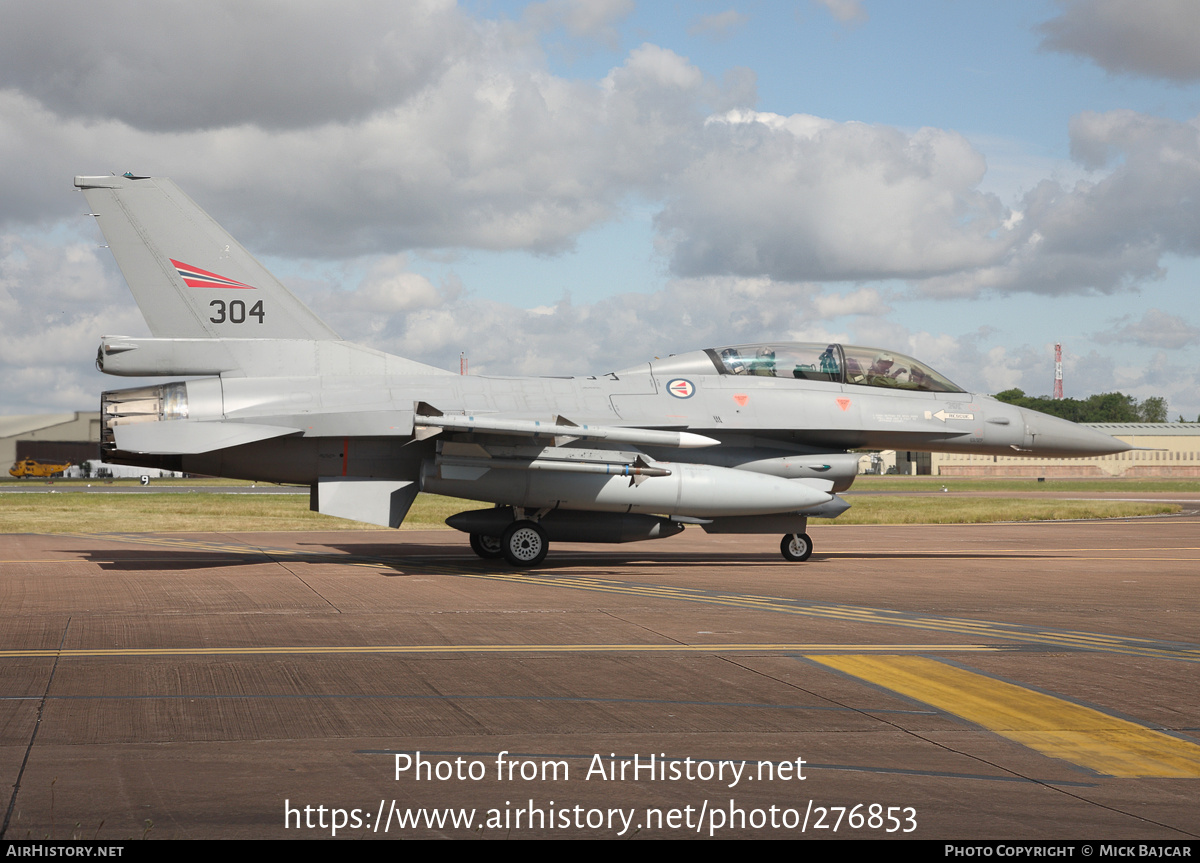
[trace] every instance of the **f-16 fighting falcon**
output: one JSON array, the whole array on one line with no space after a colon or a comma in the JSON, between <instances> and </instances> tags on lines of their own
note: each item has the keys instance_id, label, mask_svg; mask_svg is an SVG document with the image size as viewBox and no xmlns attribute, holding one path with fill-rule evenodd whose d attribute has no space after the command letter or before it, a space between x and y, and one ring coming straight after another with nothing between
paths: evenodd
<instances>
[{"instance_id":1,"label":"f-16 fighting falcon","mask_svg":"<svg viewBox=\"0 0 1200 863\"><path fill-rule=\"evenodd\" d=\"M75 177L154 337L103 336L96 365L111 375L185 377L190 379L102 393L102 448L106 462L310 487L310 507L320 513L397 528L420 490L495 505L454 515L447 524L468 534L475 553L525 568L542 563L550 542L625 542L674 536L691 523L710 533L780 534L783 557L802 562L812 553L808 517L836 517L850 506L837 494L849 488L857 474L858 448L1069 457L1125 451L1130 446L1103 433L967 391L917 359L890 350L841 344L778 342L721 346L657 359L614 372L581 377L464 376L343 341L169 179L129 175Z\"/></svg>"}]
</instances>

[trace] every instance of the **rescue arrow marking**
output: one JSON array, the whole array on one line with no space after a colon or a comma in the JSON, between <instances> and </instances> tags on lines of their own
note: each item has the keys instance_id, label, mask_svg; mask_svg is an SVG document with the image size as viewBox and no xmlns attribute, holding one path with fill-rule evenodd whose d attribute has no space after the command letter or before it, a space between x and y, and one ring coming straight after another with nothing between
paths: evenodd
<instances>
[{"instance_id":1,"label":"rescue arrow marking","mask_svg":"<svg viewBox=\"0 0 1200 863\"><path fill-rule=\"evenodd\" d=\"M944 410L940 410L936 412L925 411L925 418L928 419L936 418L944 422L948 420L974 420L974 414L965 412L948 412Z\"/></svg>"}]
</instances>

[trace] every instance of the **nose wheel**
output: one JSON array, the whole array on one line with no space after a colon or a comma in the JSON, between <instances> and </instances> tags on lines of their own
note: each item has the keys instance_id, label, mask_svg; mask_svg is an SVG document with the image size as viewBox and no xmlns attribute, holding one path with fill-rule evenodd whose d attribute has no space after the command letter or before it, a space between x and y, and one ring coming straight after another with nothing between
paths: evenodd
<instances>
[{"instance_id":1,"label":"nose wheel","mask_svg":"<svg viewBox=\"0 0 1200 863\"><path fill-rule=\"evenodd\" d=\"M531 567L539 565L545 558L548 551L548 543L544 530L535 522L524 519L515 522L506 529L501 542L503 556L511 565L519 567Z\"/></svg>"},{"instance_id":2,"label":"nose wheel","mask_svg":"<svg viewBox=\"0 0 1200 863\"><path fill-rule=\"evenodd\" d=\"M785 534L782 539L780 548L783 557L788 561L799 562L806 561L812 554L813 546L811 538L805 533Z\"/></svg>"}]
</instances>

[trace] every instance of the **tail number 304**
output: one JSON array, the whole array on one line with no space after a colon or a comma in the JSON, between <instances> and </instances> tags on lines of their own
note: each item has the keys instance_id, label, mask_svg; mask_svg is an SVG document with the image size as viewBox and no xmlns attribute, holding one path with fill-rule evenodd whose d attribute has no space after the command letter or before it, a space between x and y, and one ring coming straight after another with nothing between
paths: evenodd
<instances>
[{"instance_id":1,"label":"tail number 304","mask_svg":"<svg viewBox=\"0 0 1200 863\"><path fill-rule=\"evenodd\" d=\"M213 323L226 323L241 324L246 322L248 318L255 318L259 324L263 324L265 316L263 303L261 299L247 310L246 304L241 300L235 300L228 302L221 300L212 300L209 305L215 309L215 313L209 320Z\"/></svg>"}]
</instances>

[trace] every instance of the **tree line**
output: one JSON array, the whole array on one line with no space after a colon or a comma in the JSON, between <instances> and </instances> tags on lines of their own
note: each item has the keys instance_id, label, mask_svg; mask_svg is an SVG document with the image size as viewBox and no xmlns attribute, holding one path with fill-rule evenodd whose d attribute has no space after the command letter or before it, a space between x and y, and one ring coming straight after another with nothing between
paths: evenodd
<instances>
[{"instance_id":1,"label":"tree line","mask_svg":"<svg viewBox=\"0 0 1200 863\"><path fill-rule=\"evenodd\" d=\"M1135 397L1116 392L1093 395L1081 400L1072 398L1054 399L1048 396L1029 397L1021 389L1014 388L995 394L998 400L1076 422L1089 423L1164 423L1168 421L1167 415L1168 405L1164 397L1149 397L1139 402Z\"/></svg>"}]
</instances>

